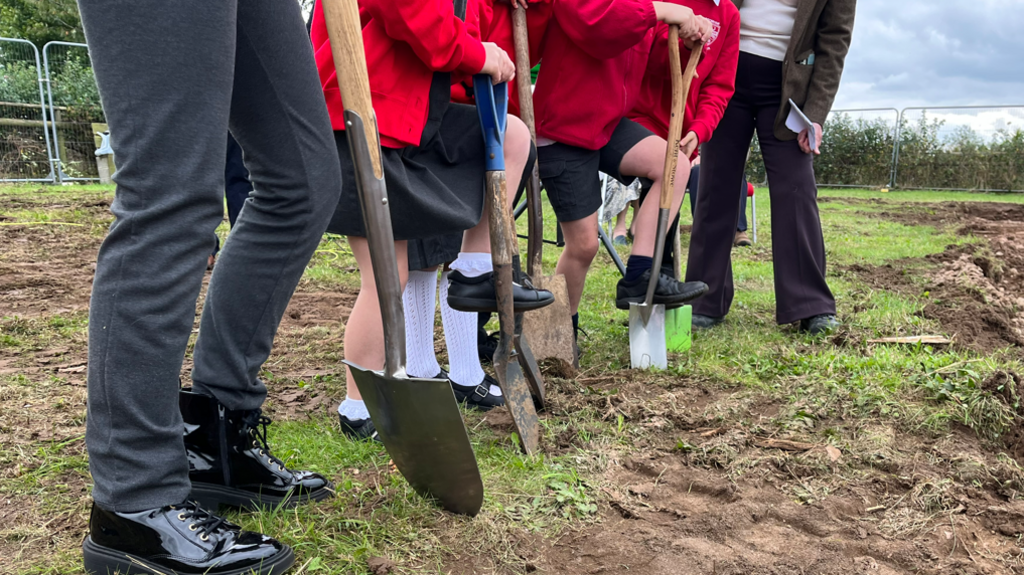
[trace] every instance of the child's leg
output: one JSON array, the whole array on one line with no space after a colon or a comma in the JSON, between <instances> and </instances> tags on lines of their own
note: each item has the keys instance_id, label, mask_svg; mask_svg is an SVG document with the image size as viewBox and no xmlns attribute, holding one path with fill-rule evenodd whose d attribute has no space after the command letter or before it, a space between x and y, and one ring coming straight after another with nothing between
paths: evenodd
<instances>
[{"instance_id":1,"label":"child's leg","mask_svg":"<svg viewBox=\"0 0 1024 575\"><path fill-rule=\"evenodd\" d=\"M364 368L376 370L382 369L384 364L384 347L383 328L377 291L366 238L349 237L348 240L356 259L361 281L360 290L346 326L344 340L345 358ZM398 268L403 289L408 279L407 241L396 241L395 246ZM361 396L349 369L347 367L347 399L361 401Z\"/></svg>"},{"instance_id":2,"label":"child's leg","mask_svg":"<svg viewBox=\"0 0 1024 575\"><path fill-rule=\"evenodd\" d=\"M437 377L441 369L437 361L434 346L434 329L438 275L436 266L425 270L411 271L403 293L403 304L405 312L407 371L410 376L425 378Z\"/></svg>"},{"instance_id":3,"label":"child's leg","mask_svg":"<svg viewBox=\"0 0 1024 575\"><path fill-rule=\"evenodd\" d=\"M449 276L452 283L448 303L455 309L468 312L495 311L495 287L492 267L489 225L489 214L485 214L477 225L464 233L460 254L450 267L453 273ZM506 173L506 209L510 218L515 193L523 179L523 173L530 161L531 147L529 131L520 119L509 116L504 147ZM543 307L554 301L554 297L549 291L538 289L528 282L516 279L513 286L513 300L516 311L526 311Z\"/></svg>"},{"instance_id":4,"label":"child's leg","mask_svg":"<svg viewBox=\"0 0 1024 575\"><path fill-rule=\"evenodd\" d=\"M507 209L511 213L515 192L519 187L523 173L530 154L530 144L531 140L528 129L518 117L509 115L504 145L504 154L506 171L507 193ZM490 253L489 217L486 213L477 225L465 232L462 247L462 251L466 253Z\"/></svg>"},{"instance_id":5,"label":"child's leg","mask_svg":"<svg viewBox=\"0 0 1024 575\"><path fill-rule=\"evenodd\" d=\"M576 315L584 288L587 273L591 264L599 249L599 243L597 229L598 223L597 212L589 216L570 222L560 222L565 242L565 247L556 267L556 274L561 274L565 276L571 312Z\"/></svg>"},{"instance_id":6,"label":"child's leg","mask_svg":"<svg viewBox=\"0 0 1024 575\"><path fill-rule=\"evenodd\" d=\"M617 239L618 237L626 235L626 221L627 213L629 210L629 203L616 217L615 225L613 231L613 239Z\"/></svg>"},{"instance_id":7,"label":"child's leg","mask_svg":"<svg viewBox=\"0 0 1024 575\"><path fill-rule=\"evenodd\" d=\"M635 215L633 225L635 235L631 254L653 258L660 199L667 142L656 136L651 136L639 142L624 155L620 167L620 172L624 175L648 178L654 182L651 189ZM687 179L678 176L682 174L687 175L691 172L689 159L679 155L669 221L673 221L678 211L685 194Z\"/></svg>"}]
</instances>

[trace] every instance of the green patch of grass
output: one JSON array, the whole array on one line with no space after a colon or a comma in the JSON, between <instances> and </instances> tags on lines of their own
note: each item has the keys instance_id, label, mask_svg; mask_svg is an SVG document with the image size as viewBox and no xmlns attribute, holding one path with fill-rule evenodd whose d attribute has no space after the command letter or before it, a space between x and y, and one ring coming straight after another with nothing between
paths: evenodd
<instances>
[{"instance_id":1,"label":"green patch of grass","mask_svg":"<svg viewBox=\"0 0 1024 575\"><path fill-rule=\"evenodd\" d=\"M990 193L920 190L903 190L895 189L885 193L875 189L861 189L819 188L819 196L865 199L878 199L890 202L916 202L979 201L1014 203L1024 203L1024 194L1018 193ZM757 195L767 197L768 193L768 188L757 188Z\"/></svg>"},{"instance_id":2,"label":"green patch of grass","mask_svg":"<svg viewBox=\"0 0 1024 575\"><path fill-rule=\"evenodd\" d=\"M957 422L995 443L1012 423L1011 407L982 389L982 382L996 369L1024 371L1014 353L983 354L924 346L879 346L866 343L874 337L942 332L939 325L917 314L929 300L922 280L920 294L866 288L848 268L852 265L875 265L942 252L950 244L979 242L977 238L926 225L905 225L884 217L884 212L901 210L900 202L957 201L1024 201L1022 196L822 189L821 196L883 200L882 204L823 202L820 207L829 263L828 278L844 322L843 341L803 336L790 327L776 325L772 276L771 203L767 190L758 190L758 244L732 251L736 296L726 324L695 335L692 350L672 357L668 372L636 376L661 387L695 381L770 400L778 406L769 419L749 422L741 404L708 407L708 418L748 423L751 434L809 436L824 444L843 444L849 426L883 424L910 433L941 435ZM380 555L398 561L403 572L441 573L452 555L486 553L502 570L525 571L525 559L516 551L524 532L549 538L599 521L596 505L602 501L601 481L612 457L639 448L649 416L607 415L602 403L616 392L573 382L558 382L560 390L570 389L594 403L542 419L544 445L565 441L573 446L554 455L522 456L506 432L493 430L478 414L465 414L486 490L484 508L477 518L454 517L419 497L400 476L389 469L387 455L378 444L350 442L339 434L333 413L274 423L269 434L276 454L294 468L324 471L335 483L338 496L328 501L295 509L229 515L245 527L274 534L293 546L306 573L368 573L367 558ZM72 493L89 482L81 437L0 446L0 467L18 469L0 485L0 496L30 498L41 517L85 513L81 498ZM591 269L581 308L583 378L604 375L619 378L629 366L627 313L613 308L618 272L602 248ZM16 218L107 225L96 211L75 207L88 200L110 196L111 187L0 186L0 196L19 200ZM83 350L87 316L83 313L64 316L0 318L0 354L17 360L58 344ZM300 289L351 291L359 285L352 254L343 238L327 236L312 259ZM324 346L338 331L320 325L278 337L305 358L304 370L335 368L343 353L336 345ZM6 403L36 394L59 408L64 380L46 375L0 376L0 395ZM285 376L273 356L263 372L269 386L299 382L300 388L338 398L344 387L343 375ZM18 573L63 573L77 570L77 546L63 541L39 557L19 559ZM727 446L704 450L681 438L675 445L677 454L726 467L736 456ZM544 272L553 273L561 249L545 245ZM545 206L545 237L555 239L554 214ZM928 269L924 262L906 267L913 280ZM758 463L736 461L730 473ZM4 536L26 538L29 529ZM84 405L60 407L78 410L83 417ZM692 222L684 206L683 224ZM818 496L798 494L808 502Z\"/></svg>"}]
</instances>

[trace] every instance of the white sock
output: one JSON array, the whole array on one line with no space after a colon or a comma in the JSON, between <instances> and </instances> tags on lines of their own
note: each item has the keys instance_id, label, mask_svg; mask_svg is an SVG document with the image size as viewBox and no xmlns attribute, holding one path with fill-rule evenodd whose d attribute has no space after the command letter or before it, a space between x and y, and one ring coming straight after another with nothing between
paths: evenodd
<instances>
[{"instance_id":1,"label":"white sock","mask_svg":"<svg viewBox=\"0 0 1024 575\"><path fill-rule=\"evenodd\" d=\"M460 252L456 260L450 264L451 270L458 271L463 275L467 277L477 277L493 271L493 265L490 253Z\"/></svg>"},{"instance_id":2,"label":"white sock","mask_svg":"<svg viewBox=\"0 0 1024 575\"><path fill-rule=\"evenodd\" d=\"M346 398L339 406L338 409L339 414L352 421L369 419L370 416L363 400L358 400Z\"/></svg>"},{"instance_id":3,"label":"white sock","mask_svg":"<svg viewBox=\"0 0 1024 575\"><path fill-rule=\"evenodd\" d=\"M403 294L403 303L405 310L407 372L411 377L433 378L441 371L437 361L434 346L434 326L436 305L437 271L410 271L407 285Z\"/></svg>"},{"instance_id":4,"label":"white sock","mask_svg":"<svg viewBox=\"0 0 1024 575\"><path fill-rule=\"evenodd\" d=\"M477 346L477 314L458 311L451 308L447 305L448 285L448 272L443 272L440 287L441 313L450 366L450 381L463 386L476 386L484 381L484 372L481 366ZM492 395L501 396L501 391L498 386L491 385L490 390Z\"/></svg>"}]
</instances>

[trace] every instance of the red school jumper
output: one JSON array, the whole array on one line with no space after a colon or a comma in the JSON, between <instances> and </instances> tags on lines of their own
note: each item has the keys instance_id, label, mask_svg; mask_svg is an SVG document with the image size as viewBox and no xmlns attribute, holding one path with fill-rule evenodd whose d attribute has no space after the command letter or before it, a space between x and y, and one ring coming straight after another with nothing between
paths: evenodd
<instances>
[{"instance_id":1,"label":"red school jumper","mask_svg":"<svg viewBox=\"0 0 1024 575\"><path fill-rule=\"evenodd\" d=\"M534 93L538 137L590 150L598 150L608 143L616 126L636 104L652 44L654 27L657 22L653 2L649 0L554 0L553 13L543 40L541 70Z\"/></svg>"},{"instance_id":2,"label":"red school jumper","mask_svg":"<svg viewBox=\"0 0 1024 575\"><path fill-rule=\"evenodd\" d=\"M735 4L728 0L723 0L716 6L714 0L667 0L693 9L694 13L710 20L713 28L711 39L707 41L686 101L682 137L691 131L695 132L701 143L708 142L717 126L734 92L739 48L740 16ZM667 44L668 26L659 22L655 44L652 50L647 73L644 78L638 102L628 117L666 139L671 111L671 83ZM680 55L684 70L691 52L681 44Z\"/></svg>"},{"instance_id":3,"label":"red school jumper","mask_svg":"<svg viewBox=\"0 0 1024 575\"><path fill-rule=\"evenodd\" d=\"M428 115L430 87L436 71L470 75L479 72L485 63L486 55L482 44L474 35L473 28L454 16L453 0L358 0L372 101L383 147L398 148L419 144ZM321 1L316 0L310 37L333 130L344 131L344 113Z\"/></svg>"},{"instance_id":4,"label":"red school jumper","mask_svg":"<svg viewBox=\"0 0 1024 575\"><path fill-rule=\"evenodd\" d=\"M485 41L494 43L507 52L510 58L515 61L516 56L514 39L512 7L506 0L484 0L481 16L481 36ZM526 11L530 61L531 68L540 61L542 43L552 14L552 3L561 0L529 0L529 7ZM520 111L517 79L509 83L509 114L520 116Z\"/></svg>"}]
</instances>

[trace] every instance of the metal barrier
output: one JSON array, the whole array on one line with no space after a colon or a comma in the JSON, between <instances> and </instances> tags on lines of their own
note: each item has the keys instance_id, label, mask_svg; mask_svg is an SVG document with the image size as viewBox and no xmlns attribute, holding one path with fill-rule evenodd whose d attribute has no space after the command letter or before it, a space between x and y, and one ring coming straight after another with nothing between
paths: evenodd
<instances>
[{"instance_id":1,"label":"metal barrier","mask_svg":"<svg viewBox=\"0 0 1024 575\"><path fill-rule=\"evenodd\" d=\"M1024 106L972 106L968 107L938 107L906 108L901 112L894 170L892 181L894 187L912 189L1024 192Z\"/></svg>"},{"instance_id":2,"label":"metal barrier","mask_svg":"<svg viewBox=\"0 0 1024 575\"><path fill-rule=\"evenodd\" d=\"M50 42L43 47L43 62L47 87L48 105L53 146L53 162L58 181L98 181L99 175L95 156L96 142L95 132L106 129L105 121L90 62L87 45L78 43Z\"/></svg>"},{"instance_id":3,"label":"metal barrier","mask_svg":"<svg viewBox=\"0 0 1024 575\"><path fill-rule=\"evenodd\" d=\"M896 149L900 112L895 108L833 110L829 115L823 128L822 150L826 152L814 159L815 180L823 187L885 187L891 185L894 164L896 159Z\"/></svg>"},{"instance_id":4,"label":"metal barrier","mask_svg":"<svg viewBox=\"0 0 1024 575\"><path fill-rule=\"evenodd\" d=\"M0 181L17 181L54 182L55 176L52 161L52 149L49 132L47 128L43 86L44 82L38 49L30 42L20 39L0 38Z\"/></svg>"}]
</instances>

